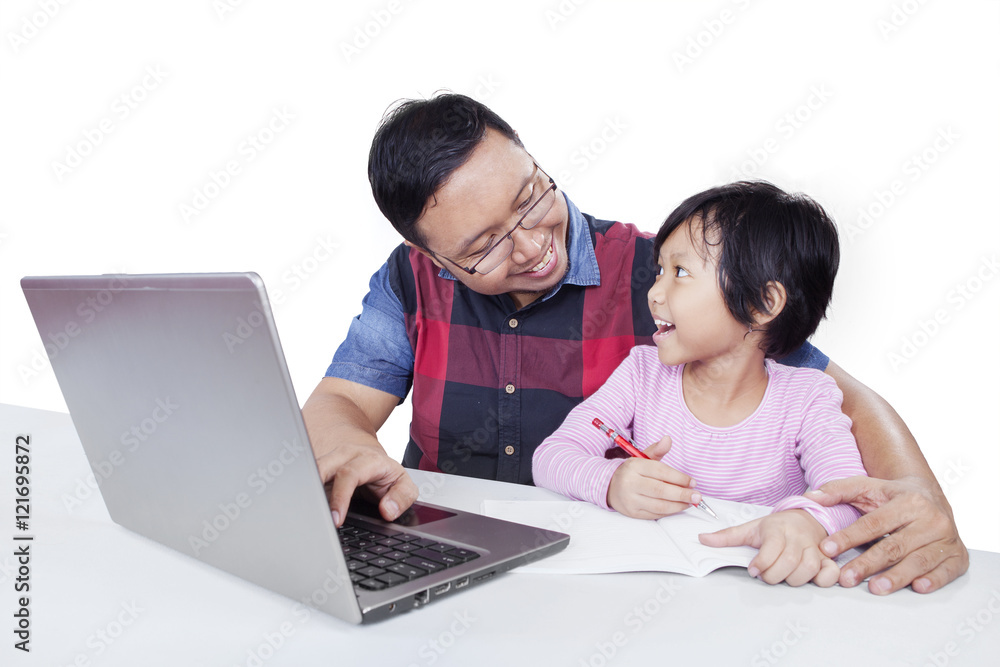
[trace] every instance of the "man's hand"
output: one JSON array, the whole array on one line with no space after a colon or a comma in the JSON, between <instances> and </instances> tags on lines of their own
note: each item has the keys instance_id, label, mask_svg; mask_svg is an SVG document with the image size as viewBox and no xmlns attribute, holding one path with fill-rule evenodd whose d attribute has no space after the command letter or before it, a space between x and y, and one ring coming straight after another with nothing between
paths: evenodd
<instances>
[{"instance_id":1,"label":"man's hand","mask_svg":"<svg viewBox=\"0 0 1000 667\"><path fill-rule=\"evenodd\" d=\"M866 477L854 477L830 482L804 495L820 504L827 506L849 503L864 513L855 523L823 540L820 547L827 556L834 557L850 548L881 538L876 544L842 568L839 583L843 586L855 586L866 577L881 572L869 580L869 592L886 595L910 584L915 592L926 593L939 589L965 572L969 564L968 551L960 539L950 506L941 491L926 480L912 476L889 481Z\"/></svg>"},{"instance_id":2,"label":"man's hand","mask_svg":"<svg viewBox=\"0 0 1000 667\"><path fill-rule=\"evenodd\" d=\"M327 377L322 380L303 407L302 412L322 480L328 488L330 506L336 526L342 525L355 489L360 487L379 507L381 515L387 520L394 520L414 502L418 495L417 487L400 464L388 456L375 436L400 399L390 394L339 378Z\"/></svg>"},{"instance_id":3,"label":"man's hand","mask_svg":"<svg viewBox=\"0 0 1000 667\"><path fill-rule=\"evenodd\" d=\"M418 495L418 488L402 466L383 452L378 452L369 447L345 445L316 459L320 474L324 482L333 481L328 486L328 497L335 524L339 527L347 513L353 493L359 487L366 491L373 501L378 503L381 515L387 520L394 520L414 502Z\"/></svg>"},{"instance_id":4,"label":"man's hand","mask_svg":"<svg viewBox=\"0 0 1000 667\"><path fill-rule=\"evenodd\" d=\"M826 531L820 523L805 510L795 509L777 512L743 524L718 531L699 535L699 540L707 546L718 547L747 545L760 549L748 567L749 574L770 584L785 582L792 586L800 586L811 581L822 587L828 587L837 582L839 570L836 564L819 551L818 545L826 535Z\"/></svg>"},{"instance_id":5,"label":"man's hand","mask_svg":"<svg viewBox=\"0 0 1000 667\"><path fill-rule=\"evenodd\" d=\"M617 468L610 482L607 495L608 505L620 513L633 518L646 519L656 519L682 511L701 500L700 494L692 490L693 480L687 475L659 461L671 448L670 436L665 436L658 442L642 452L652 460L630 458Z\"/></svg>"}]
</instances>

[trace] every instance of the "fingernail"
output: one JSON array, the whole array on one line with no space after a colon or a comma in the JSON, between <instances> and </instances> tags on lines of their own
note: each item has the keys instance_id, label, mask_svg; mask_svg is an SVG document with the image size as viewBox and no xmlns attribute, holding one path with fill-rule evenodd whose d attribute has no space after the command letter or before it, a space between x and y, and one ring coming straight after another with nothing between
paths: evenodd
<instances>
[{"instance_id":1,"label":"fingernail","mask_svg":"<svg viewBox=\"0 0 1000 667\"><path fill-rule=\"evenodd\" d=\"M395 501L391 500L387 500L384 504L384 508L386 512L386 516L391 520L393 520L397 518L399 514L399 509L398 505Z\"/></svg>"},{"instance_id":2,"label":"fingernail","mask_svg":"<svg viewBox=\"0 0 1000 667\"><path fill-rule=\"evenodd\" d=\"M760 572L758 568L754 566L750 566L749 568L748 566L748 573L752 578L756 578L759 576Z\"/></svg>"},{"instance_id":3,"label":"fingernail","mask_svg":"<svg viewBox=\"0 0 1000 667\"><path fill-rule=\"evenodd\" d=\"M912 587L914 590L920 593L926 593L930 591L932 585L931 581L927 578L920 578L913 582Z\"/></svg>"},{"instance_id":4,"label":"fingernail","mask_svg":"<svg viewBox=\"0 0 1000 667\"><path fill-rule=\"evenodd\" d=\"M884 577L879 577L871 582L871 586L874 592L878 594L885 594L891 589L891 581Z\"/></svg>"},{"instance_id":5,"label":"fingernail","mask_svg":"<svg viewBox=\"0 0 1000 667\"><path fill-rule=\"evenodd\" d=\"M694 488L698 485L697 484L696 480L691 479L693 480L690 481L689 488Z\"/></svg>"},{"instance_id":6,"label":"fingernail","mask_svg":"<svg viewBox=\"0 0 1000 667\"><path fill-rule=\"evenodd\" d=\"M332 516L335 526L339 526L340 524L340 517L339 512L335 511L332 511Z\"/></svg>"},{"instance_id":7,"label":"fingernail","mask_svg":"<svg viewBox=\"0 0 1000 667\"><path fill-rule=\"evenodd\" d=\"M835 556L837 551L837 546L835 542L831 540L824 540L821 544L821 548L823 552L827 555L831 557Z\"/></svg>"},{"instance_id":8,"label":"fingernail","mask_svg":"<svg viewBox=\"0 0 1000 667\"><path fill-rule=\"evenodd\" d=\"M691 503L696 505L700 503L702 499L702 498L700 493L694 493L693 495L692 493Z\"/></svg>"},{"instance_id":9,"label":"fingernail","mask_svg":"<svg viewBox=\"0 0 1000 667\"><path fill-rule=\"evenodd\" d=\"M809 490L802 494L807 497L814 498L818 498L824 496L823 492L816 490Z\"/></svg>"},{"instance_id":10,"label":"fingernail","mask_svg":"<svg viewBox=\"0 0 1000 667\"><path fill-rule=\"evenodd\" d=\"M845 583L846 587L852 587L858 584L858 575L855 571L851 570L845 570L842 574L842 578Z\"/></svg>"}]
</instances>

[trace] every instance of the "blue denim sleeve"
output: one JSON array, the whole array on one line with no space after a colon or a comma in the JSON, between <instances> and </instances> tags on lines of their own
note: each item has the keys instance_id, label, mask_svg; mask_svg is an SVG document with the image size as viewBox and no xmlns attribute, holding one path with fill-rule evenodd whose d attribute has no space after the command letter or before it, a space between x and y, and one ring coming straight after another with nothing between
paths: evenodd
<instances>
[{"instance_id":1,"label":"blue denim sleeve","mask_svg":"<svg viewBox=\"0 0 1000 667\"><path fill-rule=\"evenodd\" d=\"M806 341L801 347L787 356L776 361L782 364L788 366L808 368L813 368L821 371L825 371L830 360L829 357Z\"/></svg>"},{"instance_id":2,"label":"blue denim sleeve","mask_svg":"<svg viewBox=\"0 0 1000 667\"><path fill-rule=\"evenodd\" d=\"M414 363L413 353L406 332L403 306L389 285L389 268L386 262L372 277L369 284L369 291L362 301L362 313L352 320L347 337L337 350L325 376L345 379L398 396L403 401L411 386Z\"/></svg>"}]
</instances>

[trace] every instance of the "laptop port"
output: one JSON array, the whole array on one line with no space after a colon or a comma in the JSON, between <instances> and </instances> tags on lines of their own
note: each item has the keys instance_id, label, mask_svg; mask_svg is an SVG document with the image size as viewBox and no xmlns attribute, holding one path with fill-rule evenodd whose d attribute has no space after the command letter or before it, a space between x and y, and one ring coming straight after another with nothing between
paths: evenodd
<instances>
[{"instance_id":1,"label":"laptop port","mask_svg":"<svg viewBox=\"0 0 1000 667\"><path fill-rule=\"evenodd\" d=\"M451 582L447 582L434 588L433 592L435 596L445 593L450 590L451 586Z\"/></svg>"},{"instance_id":2,"label":"laptop port","mask_svg":"<svg viewBox=\"0 0 1000 667\"><path fill-rule=\"evenodd\" d=\"M454 583L456 589L460 589L469 586L469 577L466 576L456 580Z\"/></svg>"},{"instance_id":3,"label":"laptop port","mask_svg":"<svg viewBox=\"0 0 1000 667\"><path fill-rule=\"evenodd\" d=\"M473 582L476 583L486 580L494 576L496 573L495 571L491 571L477 576L473 579Z\"/></svg>"},{"instance_id":4,"label":"laptop port","mask_svg":"<svg viewBox=\"0 0 1000 667\"><path fill-rule=\"evenodd\" d=\"M414 600L415 606L420 606L427 603L430 598L430 588L419 593L414 596Z\"/></svg>"}]
</instances>

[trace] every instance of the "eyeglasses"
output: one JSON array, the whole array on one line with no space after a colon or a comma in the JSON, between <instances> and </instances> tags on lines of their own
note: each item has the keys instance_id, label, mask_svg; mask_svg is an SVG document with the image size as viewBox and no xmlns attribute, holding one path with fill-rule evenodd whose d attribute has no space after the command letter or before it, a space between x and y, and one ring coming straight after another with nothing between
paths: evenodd
<instances>
[{"instance_id":1,"label":"eyeglasses","mask_svg":"<svg viewBox=\"0 0 1000 667\"><path fill-rule=\"evenodd\" d=\"M485 275L497 268L509 257L514 248L513 234L518 228L529 230L535 227L548 213L554 204L556 185L553 179L546 174L536 163L535 168L548 178L549 186L529 208L512 229L487 249L476 254L480 257L471 267L467 267L447 257L440 255L445 259L470 275L480 274Z\"/></svg>"}]
</instances>

